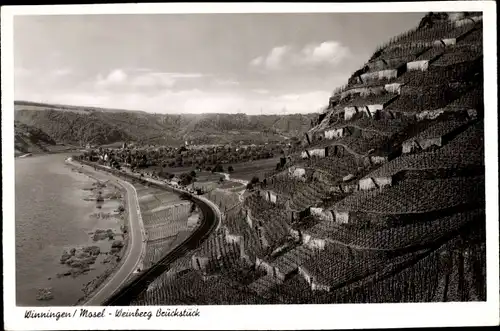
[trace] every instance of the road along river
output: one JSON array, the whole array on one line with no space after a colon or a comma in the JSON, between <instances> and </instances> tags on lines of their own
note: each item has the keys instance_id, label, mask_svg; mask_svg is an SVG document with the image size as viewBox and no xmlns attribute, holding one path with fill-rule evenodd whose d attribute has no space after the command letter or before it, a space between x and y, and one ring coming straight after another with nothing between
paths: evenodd
<instances>
[{"instance_id":1,"label":"road along river","mask_svg":"<svg viewBox=\"0 0 500 331\"><path fill-rule=\"evenodd\" d=\"M148 285L170 268L170 264L190 251L200 246L205 239L220 225L221 215L220 211L214 203L203 197L190 194L187 190L172 187L160 181L152 179L138 177L104 167L97 166L100 170L108 171L128 179L144 181L153 186L178 193L188 194L199 207L203 215L203 220L200 226L193 231L183 242L172 250L157 263L148 269L143 271L126 284L124 284L129 275L135 271L140 260L142 245L142 237L144 233L140 225L131 235L132 238L131 251L135 245L134 255L130 257L126 257L128 267L124 269L122 274L122 267L111 279L92 299L87 302L87 305L112 305L123 306L127 305L143 291L147 289ZM139 224L135 221L140 218L137 208L131 208L131 215L136 210L136 220L131 219L131 223ZM134 188L134 201L128 206L138 206ZM131 184L121 181L127 184L133 188ZM140 242L133 237L140 238ZM137 248L141 245L141 249ZM135 264L131 261L136 261Z\"/></svg>"},{"instance_id":2,"label":"road along river","mask_svg":"<svg viewBox=\"0 0 500 331\"><path fill-rule=\"evenodd\" d=\"M131 274L136 270L139 264L145 248L144 235L142 220L140 213L136 190L133 185L125 181L119 179L105 172L94 171L93 167L85 165L81 165L73 161L67 161L68 163L80 168L97 179L103 181L107 180L115 183L125 188L127 193L127 200L129 220L129 240L123 261L116 272L114 272L96 292L91 295L83 305L94 306L100 305L121 287Z\"/></svg>"}]
</instances>

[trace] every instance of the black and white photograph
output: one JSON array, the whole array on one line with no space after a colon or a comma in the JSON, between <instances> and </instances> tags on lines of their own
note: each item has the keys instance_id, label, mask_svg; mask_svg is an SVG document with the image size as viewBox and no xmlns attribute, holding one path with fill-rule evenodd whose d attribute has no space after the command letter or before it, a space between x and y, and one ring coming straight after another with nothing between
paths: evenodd
<instances>
[{"instance_id":1,"label":"black and white photograph","mask_svg":"<svg viewBox=\"0 0 500 331\"><path fill-rule=\"evenodd\" d=\"M349 4L358 10L286 10L285 3L266 13L266 4L240 11L209 9L205 12L137 10L113 11L72 10L75 4L37 14L38 5L24 15L19 6L6 22L2 6L2 73L2 114L3 176L3 231L5 304L19 311L16 318L36 329L110 321L120 318L120 328L136 325L170 327L164 318L180 316L197 328L212 328L208 309L225 309L224 315L255 308L270 318L268 329L281 328L277 321L271 322L273 308L280 319L304 319L306 309L332 309L388 307L383 319L397 318L395 308L413 304L419 309L435 310L429 304L483 307L485 325L499 320L496 36L495 5L486 26L485 2L450 3L423 2L416 10L394 10L393 4L377 3L379 10L362 12L364 6ZM259 319L248 311L245 320ZM416 314L413 322L427 324ZM485 42L488 32L495 42Z\"/></svg>"}]
</instances>

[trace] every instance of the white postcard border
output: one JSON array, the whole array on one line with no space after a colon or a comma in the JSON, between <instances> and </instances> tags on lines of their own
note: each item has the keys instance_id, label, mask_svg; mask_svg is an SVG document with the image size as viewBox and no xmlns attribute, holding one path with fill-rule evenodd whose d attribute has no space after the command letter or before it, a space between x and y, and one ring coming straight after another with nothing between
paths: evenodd
<instances>
[{"instance_id":1,"label":"white postcard border","mask_svg":"<svg viewBox=\"0 0 500 331\"><path fill-rule=\"evenodd\" d=\"M446 1L440 2L317 4L291 3L169 4L121 4L54 6L18 6L2 7L1 27L2 57L2 150L4 298L4 325L7 330L27 329L48 330L73 329L275 329L379 328L408 327L497 325L499 321L499 281L498 172L497 90L496 71L496 4L491 1ZM199 309L200 317L114 318L109 315L105 318L85 318L81 317L54 319L25 319L24 314L30 307L15 307L14 175L13 78L13 18L17 15L137 14L144 13L225 13L372 12L409 12L456 11L483 11L484 65L485 116L487 245L487 302L460 303L303 305L219 306L183 306L178 309ZM79 313L82 307L35 307L36 312L58 312ZM157 309L176 309L172 307L137 307L143 311L151 311L154 316ZM92 311L99 312L106 308L106 314L115 312L117 307L91 307ZM134 311L136 307L124 307Z\"/></svg>"}]
</instances>

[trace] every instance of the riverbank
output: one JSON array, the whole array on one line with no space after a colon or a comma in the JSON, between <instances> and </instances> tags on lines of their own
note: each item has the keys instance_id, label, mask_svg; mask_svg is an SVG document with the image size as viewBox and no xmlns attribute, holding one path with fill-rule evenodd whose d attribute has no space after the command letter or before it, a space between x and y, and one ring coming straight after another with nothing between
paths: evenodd
<instances>
[{"instance_id":1,"label":"riverbank","mask_svg":"<svg viewBox=\"0 0 500 331\"><path fill-rule=\"evenodd\" d=\"M119 188L106 184L106 188L102 188L103 201L99 201L101 208L97 208L97 180L75 170L64 162L69 155L42 155L35 157L19 158L15 160L15 220L3 220L15 222L16 305L33 307L44 306L72 306L85 296L87 283L96 284L95 279L101 277L117 264L115 253L123 254L127 246L127 239L121 226L128 223L128 200L124 201L124 195ZM122 240L123 246L120 251L109 254L114 240ZM108 232L113 234L113 239L107 238L94 241L94 235L103 236L99 232ZM124 210L120 215L120 204ZM107 258L109 262L100 263ZM66 256L61 260L66 251Z\"/></svg>"},{"instance_id":2,"label":"riverbank","mask_svg":"<svg viewBox=\"0 0 500 331\"><path fill-rule=\"evenodd\" d=\"M14 155L14 159L15 158L36 157L48 155L61 154L66 154L73 153L78 154L83 152L84 150L83 149L73 148L61 148L61 149L45 151L37 151L27 152L15 151Z\"/></svg>"},{"instance_id":3,"label":"riverbank","mask_svg":"<svg viewBox=\"0 0 500 331\"><path fill-rule=\"evenodd\" d=\"M81 200L93 204L93 209L83 220L91 230L86 232L88 237L85 244L69 245L62 251L59 260L61 266L55 274L48 278L48 280L57 279L66 280L73 283L73 286L79 287L81 292L74 304L78 305L87 300L120 265L128 243L128 216L125 196L127 190L109 182L101 181L77 167L69 166L73 174L86 177L82 180L87 183L84 187L79 187ZM51 301L56 298L52 287L42 287L37 289L36 300L41 301Z\"/></svg>"},{"instance_id":4,"label":"riverbank","mask_svg":"<svg viewBox=\"0 0 500 331\"><path fill-rule=\"evenodd\" d=\"M125 189L118 184L100 180L78 167L71 165L73 171L86 176L93 181L92 185L83 189L88 195L82 199L95 203L96 211L88 216L93 223L93 230L88 232L89 238L94 244L63 251L61 258L61 264L66 264L70 268L62 275L58 274L58 277L76 277L91 270L96 270L94 277L83 285L82 289L83 295L77 300L76 305L81 305L91 297L121 265L127 248L129 239L128 230L128 209Z\"/></svg>"}]
</instances>

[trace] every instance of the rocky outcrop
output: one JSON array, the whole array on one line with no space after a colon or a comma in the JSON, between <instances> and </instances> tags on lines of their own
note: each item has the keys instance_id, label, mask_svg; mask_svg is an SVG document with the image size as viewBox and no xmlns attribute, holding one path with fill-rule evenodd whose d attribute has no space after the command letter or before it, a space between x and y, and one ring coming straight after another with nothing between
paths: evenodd
<instances>
[{"instance_id":1,"label":"rocky outcrop","mask_svg":"<svg viewBox=\"0 0 500 331\"><path fill-rule=\"evenodd\" d=\"M124 244L122 240L115 240L112 245L111 248L111 252L118 252L123 248Z\"/></svg>"},{"instance_id":2,"label":"rocky outcrop","mask_svg":"<svg viewBox=\"0 0 500 331\"><path fill-rule=\"evenodd\" d=\"M114 238L114 233L112 229L102 230L104 229L98 229L94 232L93 237L93 241L105 240L106 239L113 240Z\"/></svg>"},{"instance_id":3,"label":"rocky outcrop","mask_svg":"<svg viewBox=\"0 0 500 331\"><path fill-rule=\"evenodd\" d=\"M78 249L72 248L68 251L65 250L62 254L60 261L63 265L64 264L72 268L70 270L62 273L57 274L57 277L71 276L75 277L83 273L85 273L91 270L90 265L94 264L97 258L101 253L100 247L94 245L92 246L86 246Z\"/></svg>"},{"instance_id":4,"label":"rocky outcrop","mask_svg":"<svg viewBox=\"0 0 500 331\"><path fill-rule=\"evenodd\" d=\"M93 245L95 246L88 246L83 248L83 251L90 254L91 256L95 256L99 255L101 251L100 252L100 247Z\"/></svg>"},{"instance_id":5,"label":"rocky outcrop","mask_svg":"<svg viewBox=\"0 0 500 331\"><path fill-rule=\"evenodd\" d=\"M46 301L51 300L55 297L54 296L52 292L52 288L39 288L38 291L36 298L37 300L42 301Z\"/></svg>"}]
</instances>

